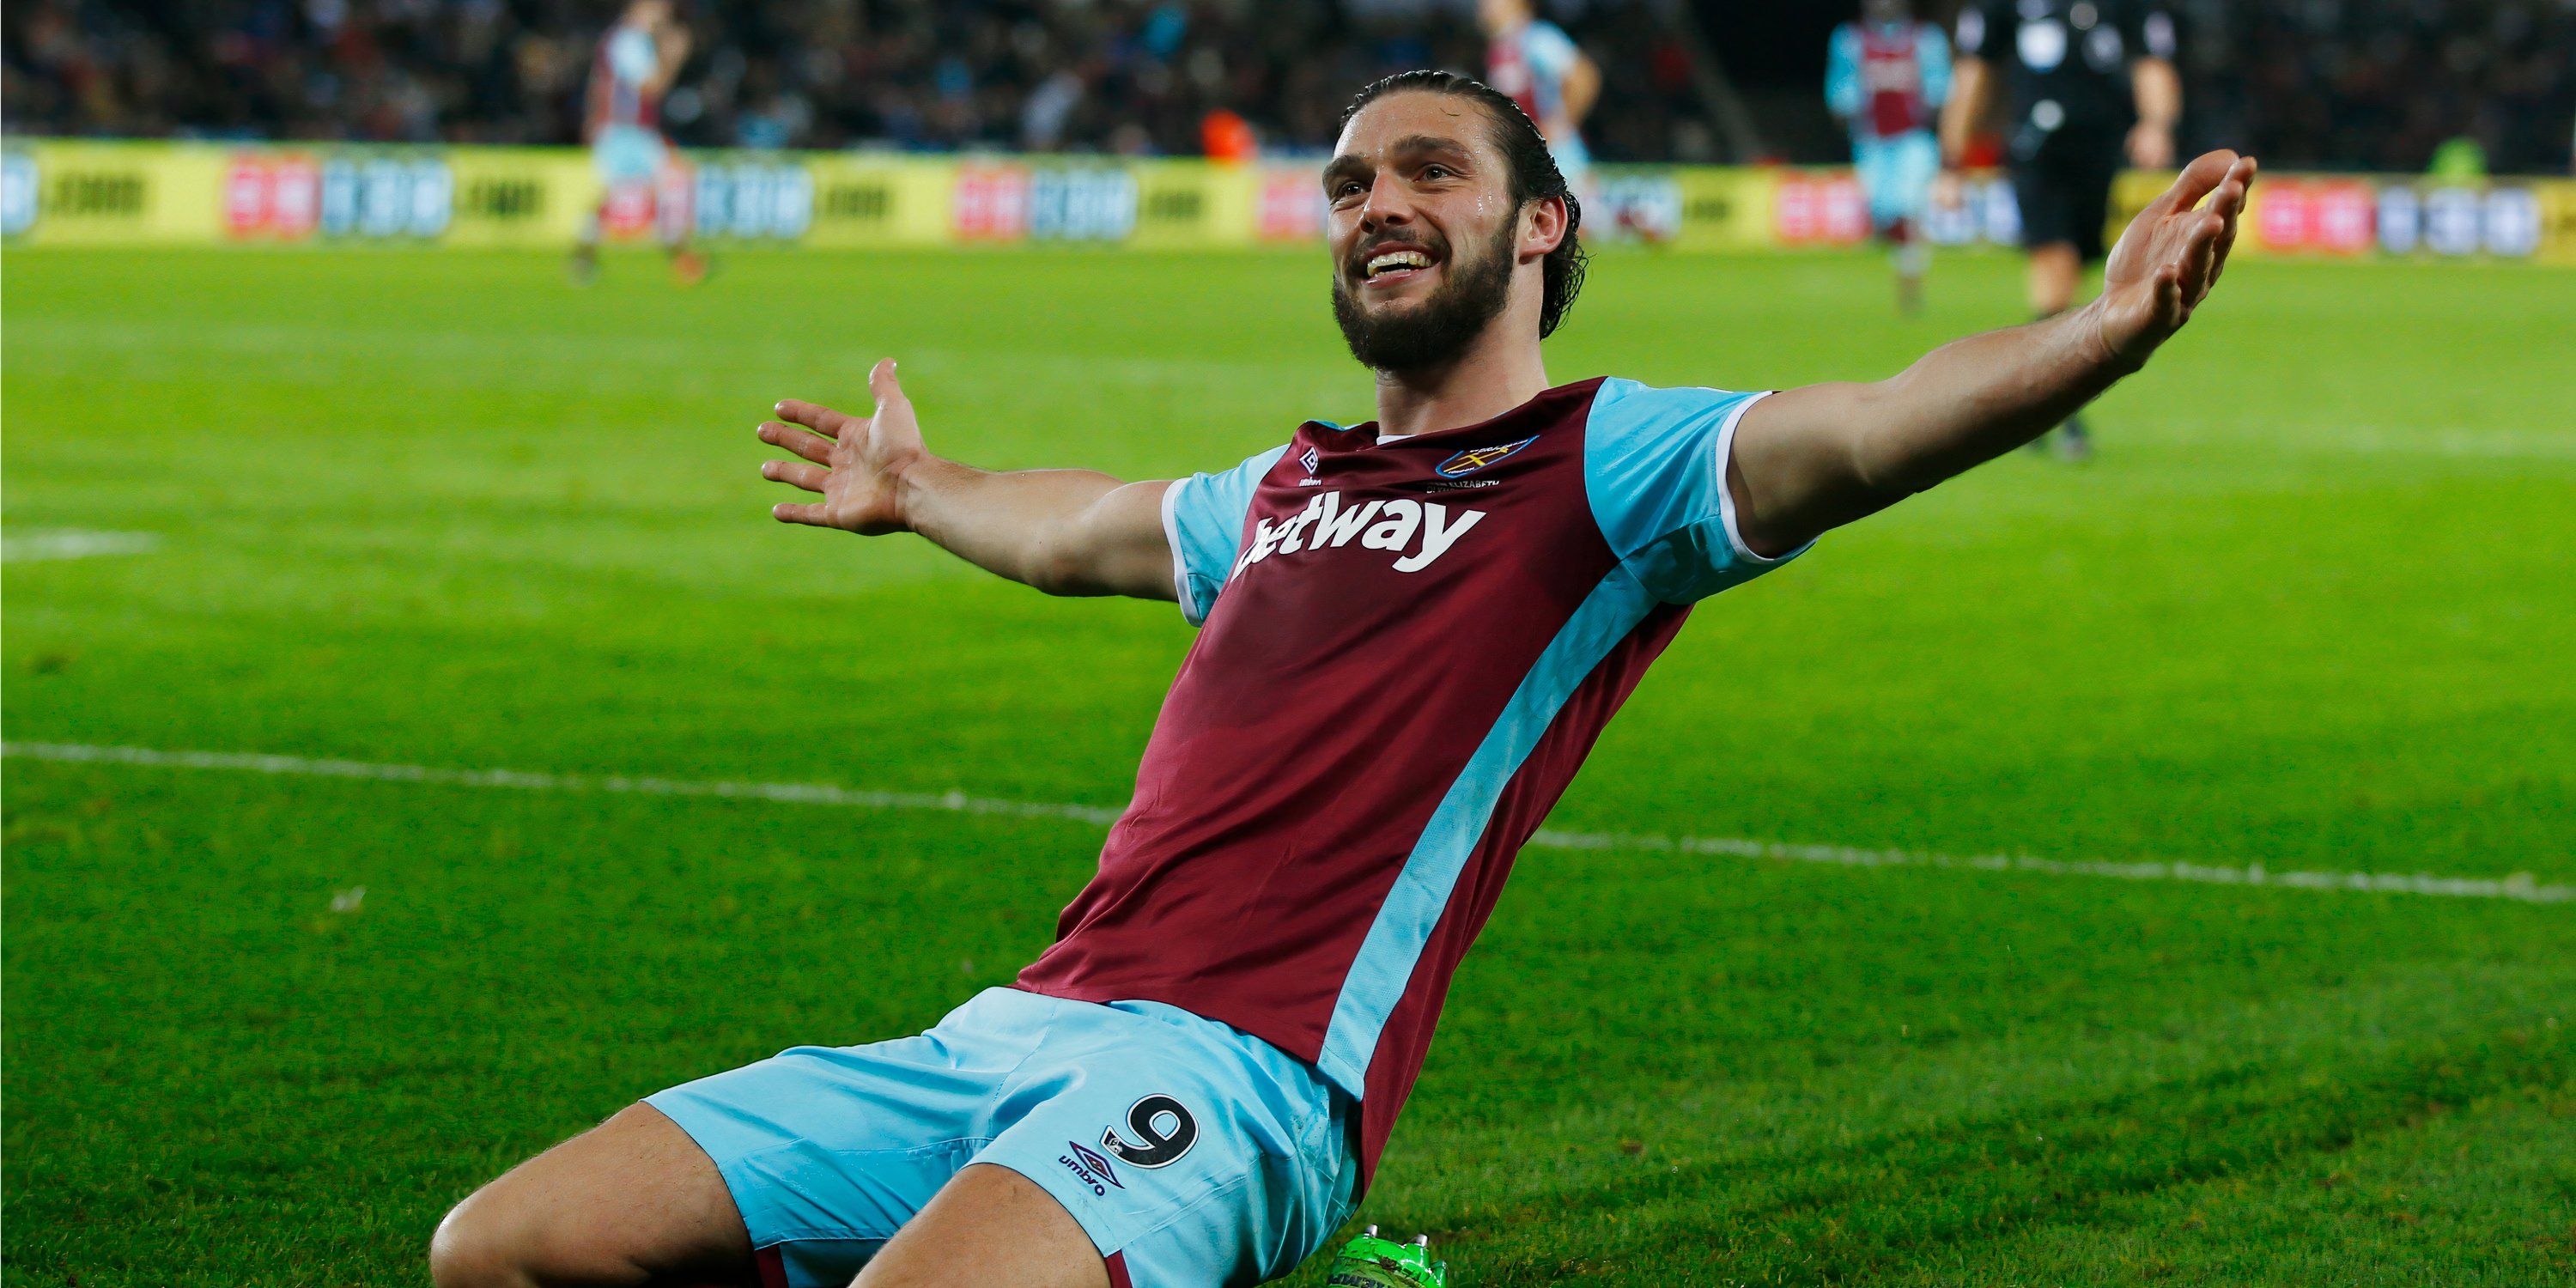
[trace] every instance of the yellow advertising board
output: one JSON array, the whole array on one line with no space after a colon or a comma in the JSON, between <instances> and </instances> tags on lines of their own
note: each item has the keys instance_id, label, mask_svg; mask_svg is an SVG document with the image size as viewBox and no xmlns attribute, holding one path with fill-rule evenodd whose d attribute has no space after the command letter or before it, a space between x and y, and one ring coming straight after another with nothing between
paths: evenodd
<instances>
[{"instance_id":1,"label":"yellow advertising board","mask_svg":"<svg viewBox=\"0 0 2576 1288\"><path fill-rule=\"evenodd\" d=\"M2118 237L2144 208L2170 187L2176 176L2174 172L2128 170L2121 173L2114 182L2103 243L2106 248L2115 244Z\"/></svg>"},{"instance_id":2,"label":"yellow advertising board","mask_svg":"<svg viewBox=\"0 0 2576 1288\"><path fill-rule=\"evenodd\" d=\"M1058 242L1190 250L1318 240L1327 224L1312 161L1290 158L1240 166L1193 159L711 151L679 152L657 178L607 192L581 149L324 144L273 145L13 139L0 143L0 231L12 245L416 244L467 247L568 248L595 216L611 241L647 241L674 227L711 242L856 249ZM2550 179L2436 180L2412 176L2272 174L2259 184L2238 246L2248 255L2465 257L2576 263L2576 182ZM1849 167L1760 168L1605 166L1584 186L1584 236L1591 242L1648 241L1686 252L1858 246L1870 237L1867 198ZM1936 246L2001 245L2018 240L2018 217L2007 176L1981 173L1926 211L1925 233ZM2134 171L2117 179L2108 232L2114 235L2170 182L2170 175Z\"/></svg>"},{"instance_id":3,"label":"yellow advertising board","mask_svg":"<svg viewBox=\"0 0 2576 1288\"><path fill-rule=\"evenodd\" d=\"M135 245L209 243L220 239L225 149L200 145L44 141L12 142L6 149L5 219L0 222L10 240L35 244Z\"/></svg>"},{"instance_id":4,"label":"yellow advertising board","mask_svg":"<svg viewBox=\"0 0 2576 1288\"><path fill-rule=\"evenodd\" d=\"M1679 221L1669 241L1677 249L1733 251L1764 249L1778 244L1773 207L1781 176L1775 169L1677 168L1672 172L1679 202Z\"/></svg>"},{"instance_id":5,"label":"yellow advertising board","mask_svg":"<svg viewBox=\"0 0 2576 1288\"><path fill-rule=\"evenodd\" d=\"M2576 265L2576 180L2553 180L2533 183L2540 211L2540 235L2536 257L2545 262Z\"/></svg>"},{"instance_id":6,"label":"yellow advertising board","mask_svg":"<svg viewBox=\"0 0 2576 1288\"><path fill-rule=\"evenodd\" d=\"M1130 239L1137 246L1149 248L1202 248L1246 245L1254 240L1257 228L1258 172L1250 166L1183 160L1137 162L1136 220Z\"/></svg>"},{"instance_id":7,"label":"yellow advertising board","mask_svg":"<svg viewBox=\"0 0 2576 1288\"><path fill-rule=\"evenodd\" d=\"M805 167L812 180L811 221L803 242L817 247L852 248L944 245L952 241L952 209L958 166L950 160L851 154L827 154L809 157Z\"/></svg>"},{"instance_id":8,"label":"yellow advertising board","mask_svg":"<svg viewBox=\"0 0 2576 1288\"><path fill-rule=\"evenodd\" d=\"M587 158L569 150L527 148L443 149L451 196L451 213L442 240L451 245L483 247L561 247L571 245L597 206L598 182Z\"/></svg>"}]
</instances>

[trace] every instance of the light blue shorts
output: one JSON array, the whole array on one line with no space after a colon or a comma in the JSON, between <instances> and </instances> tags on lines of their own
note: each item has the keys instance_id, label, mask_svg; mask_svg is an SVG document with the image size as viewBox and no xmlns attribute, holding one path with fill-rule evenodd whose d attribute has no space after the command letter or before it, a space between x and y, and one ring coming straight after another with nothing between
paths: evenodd
<instances>
[{"instance_id":1,"label":"light blue shorts","mask_svg":"<svg viewBox=\"0 0 2576 1288\"><path fill-rule=\"evenodd\" d=\"M1900 220L1920 220L1929 208L1931 190L1940 168L1940 148L1930 131L1917 131L1887 139L1859 139L1855 141L1855 161L1857 176L1868 201L1873 224L1883 229Z\"/></svg>"},{"instance_id":2,"label":"light blue shorts","mask_svg":"<svg viewBox=\"0 0 2576 1288\"><path fill-rule=\"evenodd\" d=\"M1591 159L1586 142L1578 134L1561 139L1549 141L1548 148L1552 158L1557 163L1560 173L1574 190L1580 192L1590 178Z\"/></svg>"},{"instance_id":3,"label":"light blue shorts","mask_svg":"<svg viewBox=\"0 0 2576 1288\"><path fill-rule=\"evenodd\" d=\"M1239 1030L1154 1002L1087 1004L997 987L980 993L923 1035L852 1047L804 1047L648 1097L713 1157L745 1221L770 1288L840 1288L950 1177L969 1163L999 1164L1032 1180L1064 1204L1107 1261L1113 1284L1141 1288L1251 1284L1284 1275L1329 1239L1353 1208L1359 1167L1351 1145L1357 1105L1310 1066Z\"/></svg>"},{"instance_id":4,"label":"light blue shorts","mask_svg":"<svg viewBox=\"0 0 2576 1288\"><path fill-rule=\"evenodd\" d=\"M657 133L647 128L629 125L604 127L593 141L592 152L595 169L602 184L607 186L652 181L659 175L667 156L667 147Z\"/></svg>"}]
</instances>

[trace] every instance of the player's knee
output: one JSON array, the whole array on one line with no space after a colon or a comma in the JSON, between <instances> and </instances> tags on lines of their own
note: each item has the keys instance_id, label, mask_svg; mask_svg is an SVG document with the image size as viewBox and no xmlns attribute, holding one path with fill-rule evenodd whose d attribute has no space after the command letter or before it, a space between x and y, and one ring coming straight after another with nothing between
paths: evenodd
<instances>
[{"instance_id":1,"label":"player's knee","mask_svg":"<svg viewBox=\"0 0 2576 1288\"><path fill-rule=\"evenodd\" d=\"M448 1213L434 1232L429 1249L430 1270L436 1288L536 1288L558 1280L545 1274L544 1233L520 1213L514 1212L507 1191L496 1184L474 1194Z\"/></svg>"},{"instance_id":2,"label":"player's knee","mask_svg":"<svg viewBox=\"0 0 2576 1288\"><path fill-rule=\"evenodd\" d=\"M508 1258L507 1247L475 1209L476 1198L470 1198L453 1209L441 1220L431 1239L428 1253L432 1280L436 1288L529 1288L529 1281Z\"/></svg>"}]
</instances>

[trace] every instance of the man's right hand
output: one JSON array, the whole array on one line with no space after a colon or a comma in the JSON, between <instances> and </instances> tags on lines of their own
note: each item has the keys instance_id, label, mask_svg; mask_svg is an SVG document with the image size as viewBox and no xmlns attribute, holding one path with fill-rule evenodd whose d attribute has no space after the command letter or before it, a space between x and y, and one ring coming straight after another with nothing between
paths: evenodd
<instances>
[{"instance_id":1,"label":"man's right hand","mask_svg":"<svg viewBox=\"0 0 2576 1288\"><path fill-rule=\"evenodd\" d=\"M900 388L892 358L875 365L868 382L876 400L873 416L862 419L813 403L786 399L774 407L781 420L765 422L757 429L760 440L796 454L802 461L768 461L762 467L763 477L823 495L816 503L779 503L772 515L781 522L836 528L869 536L910 530L898 491L905 470L928 458L913 407Z\"/></svg>"},{"instance_id":2,"label":"man's right hand","mask_svg":"<svg viewBox=\"0 0 2576 1288\"><path fill-rule=\"evenodd\" d=\"M1068 469L991 472L933 456L926 451L913 406L898 385L894 361L885 359L869 374L875 412L864 420L814 403L788 399L776 405L781 420L762 423L758 437L803 459L765 462L762 476L822 495L822 501L779 503L772 514L783 523L833 528L871 536L899 532L915 532L980 568L1056 595L1123 595L1168 601L1177 595L1172 552L1160 514L1165 481L1126 483L1095 471Z\"/></svg>"}]
</instances>

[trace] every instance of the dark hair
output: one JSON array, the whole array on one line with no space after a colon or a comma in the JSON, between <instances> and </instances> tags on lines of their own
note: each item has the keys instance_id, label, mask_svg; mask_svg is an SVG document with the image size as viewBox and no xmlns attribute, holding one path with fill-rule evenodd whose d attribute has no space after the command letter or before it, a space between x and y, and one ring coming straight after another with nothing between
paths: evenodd
<instances>
[{"instance_id":1,"label":"dark hair","mask_svg":"<svg viewBox=\"0 0 2576 1288\"><path fill-rule=\"evenodd\" d=\"M1472 78L1441 70L1414 70L1387 76L1363 88L1344 110L1340 124L1345 127L1368 103L1393 92L1416 90L1465 98L1483 105L1492 121L1493 140L1509 164L1509 189L1517 210L1536 200L1555 198L1563 203L1566 213L1566 229L1560 244L1546 256L1542 267L1543 293L1538 332L1543 339L1555 331L1583 285L1588 257L1578 238L1582 208L1554 159L1540 130L1513 99Z\"/></svg>"}]
</instances>

